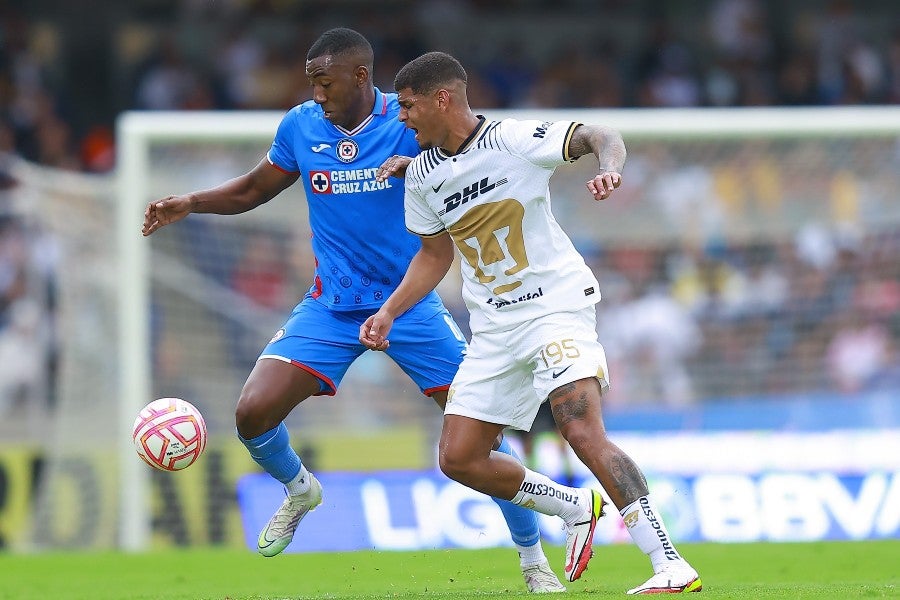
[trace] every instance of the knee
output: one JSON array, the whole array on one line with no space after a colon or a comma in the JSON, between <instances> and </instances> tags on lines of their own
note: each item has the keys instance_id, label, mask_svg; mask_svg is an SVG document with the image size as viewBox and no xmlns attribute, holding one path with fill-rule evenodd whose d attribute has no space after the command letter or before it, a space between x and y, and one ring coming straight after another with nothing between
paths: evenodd
<instances>
[{"instance_id":1,"label":"knee","mask_svg":"<svg viewBox=\"0 0 900 600\"><path fill-rule=\"evenodd\" d=\"M266 421L265 401L261 396L250 389L245 388L242 392L235 410L235 422L238 433L245 439L249 439L259 436L278 424L271 424Z\"/></svg>"},{"instance_id":2,"label":"knee","mask_svg":"<svg viewBox=\"0 0 900 600\"><path fill-rule=\"evenodd\" d=\"M439 466L442 473L451 479L460 482L464 482L467 478L466 476L470 468L469 462L457 453L443 448L439 455Z\"/></svg>"},{"instance_id":3,"label":"knee","mask_svg":"<svg viewBox=\"0 0 900 600\"><path fill-rule=\"evenodd\" d=\"M561 428L561 433L571 447L578 453L581 449L585 449L590 447L603 446L608 442L604 428L583 420L569 422L565 427Z\"/></svg>"}]
</instances>

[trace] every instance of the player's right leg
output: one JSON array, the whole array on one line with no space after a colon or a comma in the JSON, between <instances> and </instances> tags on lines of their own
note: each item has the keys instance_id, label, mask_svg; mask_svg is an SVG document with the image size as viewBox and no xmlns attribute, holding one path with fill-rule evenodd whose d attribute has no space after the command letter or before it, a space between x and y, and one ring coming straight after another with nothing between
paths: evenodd
<instances>
[{"instance_id":1,"label":"player's right leg","mask_svg":"<svg viewBox=\"0 0 900 600\"><path fill-rule=\"evenodd\" d=\"M334 323L339 321L325 307L308 297L295 310L285 325L266 346L244 385L236 410L236 425L239 438L257 463L285 486L286 498L262 531L258 540L258 551L265 556L273 556L283 551L291 541L301 520L322 502L322 487L291 446L288 431L283 421L300 402L313 395L333 395L349 365L362 351L355 336L346 340L335 331Z\"/></svg>"},{"instance_id":2,"label":"player's right leg","mask_svg":"<svg viewBox=\"0 0 900 600\"><path fill-rule=\"evenodd\" d=\"M239 438L255 461L286 488L286 498L260 534L258 541L258 551L265 556L273 556L281 552L289 544L300 521L322 502L322 487L308 470L290 444L289 434L283 420L297 404L319 390L319 381L312 375L292 364L263 357L258 361L244 385L236 411L236 422Z\"/></svg>"},{"instance_id":3,"label":"player's right leg","mask_svg":"<svg viewBox=\"0 0 900 600\"><path fill-rule=\"evenodd\" d=\"M445 413L439 452L440 468L447 476L474 489L544 514L559 516L565 522L567 530L567 546L564 572L568 581L574 581L580 577L592 555L591 546L597 522L604 513L604 502L598 491L585 488L572 488L558 483L539 473L533 472L504 454L491 450L495 438L503 426L459 414L474 406L465 407L453 406L454 414Z\"/></svg>"}]
</instances>

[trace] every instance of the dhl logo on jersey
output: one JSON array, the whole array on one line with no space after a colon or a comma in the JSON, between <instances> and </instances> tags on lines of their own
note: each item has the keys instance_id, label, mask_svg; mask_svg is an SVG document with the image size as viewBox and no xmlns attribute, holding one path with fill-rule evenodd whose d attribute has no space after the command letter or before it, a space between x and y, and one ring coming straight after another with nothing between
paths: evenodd
<instances>
[{"instance_id":1,"label":"dhl logo on jersey","mask_svg":"<svg viewBox=\"0 0 900 600\"><path fill-rule=\"evenodd\" d=\"M364 168L360 169L330 170L331 171L318 170L309 172L310 189L317 194L347 194L376 191L393 187L389 179L381 182L375 180L377 168Z\"/></svg>"}]
</instances>

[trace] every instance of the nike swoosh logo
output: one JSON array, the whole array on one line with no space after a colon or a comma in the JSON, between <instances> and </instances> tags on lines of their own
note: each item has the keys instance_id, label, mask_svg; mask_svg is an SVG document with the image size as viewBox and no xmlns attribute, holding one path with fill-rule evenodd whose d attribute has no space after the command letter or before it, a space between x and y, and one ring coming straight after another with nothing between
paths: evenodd
<instances>
[{"instance_id":1,"label":"nike swoosh logo","mask_svg":"<svg viewBox=\"0 0 900 600\"><path fill-rule=\"evenodd\" d=\"M572 365L569 365L560 371L552 373L552 378L555 379L557 378L567 371Z\"/></svg>"},{"instance_id":2,"label":"nike swoosh logo","mask_svg":"<svg viewBox=\"0 0 900 600\"><path fill-rule=\"evenodd\" d=\"M439 192L439 191L443 185L446 181L446 179L443 181L437 186L436 187L432 186L432 188L435 193Z\"/></svg>"},{"instance_id":3,"label":"nike swoosh logo","mask_svg":"<svg viewBox=\"0 0 900 600\"><path fill-rule=\"evenodd\" d=\"M322 143L316 146L312 146L311 149L312 151L317 153L322 151L331 147L329 144Z\"/></svg>"}]
</instances>

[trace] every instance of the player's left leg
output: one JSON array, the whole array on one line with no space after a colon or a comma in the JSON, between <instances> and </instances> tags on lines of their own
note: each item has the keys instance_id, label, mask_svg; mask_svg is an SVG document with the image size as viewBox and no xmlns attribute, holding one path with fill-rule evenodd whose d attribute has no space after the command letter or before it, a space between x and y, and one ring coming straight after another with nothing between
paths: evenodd
<instances>
[{"instance_id":1,"label":"player's left leg","mask_svg":"<svg viewBox=\"0 0 900 600\"><path fill-rule=\"evenodd\" d=\"M558 315L552 326L555 336L564 338L558 352L545 350L543 355L559 357L555 364L539 364L535 371L535 386L539 394L547 393L552 412L560 432L584 464L601 483L620 512L633 541L650 559L655 574L645 584L629 590L630 594L664 593L699 591L702 586L698 574L676 550L663 521L651 499L645 477L633 460L607 437L601 410L602 390L608 387L608 368L602 347L596 339L594 313L592 309Z\"/></svg>"},{"instance_id":2,"label":"player's left leg","mask_svg":"<svg viewBox=\"0 0 900 600\"><path fill-rule=\"evenodd\" d=\"M458 368L466 343L464 337L446 309L425 303L414 308L395 321L391 336L391 345L387 353L419 386L421 390L432 397L442 411L446 404L448 387ZM491 496L492 500L498 505L506 522L520 559L520 568L529 591L537 593L564 592L565 588L552 572L542 547L538 520L535 512L502 499ZM521 463L520 458L501 433L495 441L494 450L510 456Z\"/></svg>"},{"instance_id":3,"label":"player's left leg","mask_svg":"<svg viewBox=\"0 0 900 600\"><path fill-rule=\"evenodd\" d=\"M561 432L579 458L598 479L617 507L634 542L650 559L655 574L645 583L627 592L631 594L672 593L700 591L702 584L697 573L675 548L661 516L653 503L644 476L632 459L607 438L600 411L600 383L592 377L565 384L550 394L550 403Z\"/></svg>"}]
</instances>

